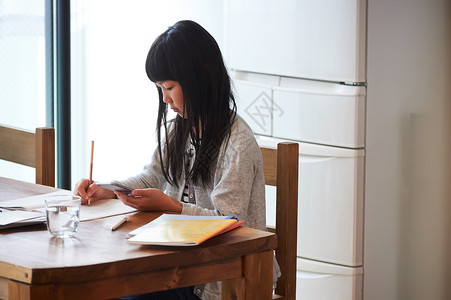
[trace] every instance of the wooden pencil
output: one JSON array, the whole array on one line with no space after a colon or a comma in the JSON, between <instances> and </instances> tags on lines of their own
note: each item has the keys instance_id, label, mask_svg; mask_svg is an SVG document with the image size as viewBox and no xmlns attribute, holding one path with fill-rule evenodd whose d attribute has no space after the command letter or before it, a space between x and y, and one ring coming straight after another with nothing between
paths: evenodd
<instances>
[{"instance_id":1,"label":"wooden pencil","mask_svg":"<svg viewBox=\"0 0 451 300\"><path fill-rule=\"evenodd\" d=\"M93 182L92 180L93 166L93 161L94 145L94 141L92 141L91 144L91 152L90 167L89 184L90 186ZM88 205L90 205L91 200L89 196L88 199Z\"/></svg>"}]
</instances>

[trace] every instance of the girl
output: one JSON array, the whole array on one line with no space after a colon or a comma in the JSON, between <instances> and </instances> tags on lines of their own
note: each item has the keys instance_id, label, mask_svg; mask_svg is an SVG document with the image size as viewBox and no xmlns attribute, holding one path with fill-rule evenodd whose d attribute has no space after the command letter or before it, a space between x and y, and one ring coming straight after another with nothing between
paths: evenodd
<instances>
[{"instance_id":1,"label":"girl","mask_svg":"<svg viewBox=\"0 0 451 300\"><path fill-rule=\"evenodd\" d=\"M159 106L157 126L158 145L149 164L145 166L143 172L133 177L116 182L134 188L131 196L118 192L113 192L92 184L86 179L80 180L75 187L75 193L79 195L86 201L117 197L126 204L143 211L168 211L191 215L230 215L244 221L247 226L265 231L265 192L261 153L251 130L242 118L236 114L236 105L231 88L230 79L224 64L220 50L215 40L203 27L192 21L180 21L170 27L155 40L149 51L146 62L146 74L157 87L159 98ZM168 292L180 299L181 292L187 299L220 299L220 283L211 283L206 285L168 291L163 294L163 299L171 299ZM174 120L167 120L168 107L177 114ZM148 299L155 299L159 293L144 295Z\"/></svg>"}]
</instances>

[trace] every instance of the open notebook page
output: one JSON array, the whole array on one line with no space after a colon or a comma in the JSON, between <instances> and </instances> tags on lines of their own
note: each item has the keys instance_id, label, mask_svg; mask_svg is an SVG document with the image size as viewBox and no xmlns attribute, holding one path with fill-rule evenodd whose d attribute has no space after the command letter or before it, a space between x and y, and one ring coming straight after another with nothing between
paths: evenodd
<instances>
[{"instance_id":1,"label":"open notebook page","mask_svg":"<svg viewBox=\"0 0 451 300\"><path fill-rule=\"evenodd\" d=\"M136 211L136 209L123 204L119 199L106 199L93 202L92 201L90 206L82 205L80 211L80 220L84 221L96 219L128 213ZM0 207L13 210L22 209L20 210L40 212L45 214L45 199L50 196L57 195L72 195L71 191L64 190L60 191L18 199L0 202Z\"/></svg>"}]
</instances>

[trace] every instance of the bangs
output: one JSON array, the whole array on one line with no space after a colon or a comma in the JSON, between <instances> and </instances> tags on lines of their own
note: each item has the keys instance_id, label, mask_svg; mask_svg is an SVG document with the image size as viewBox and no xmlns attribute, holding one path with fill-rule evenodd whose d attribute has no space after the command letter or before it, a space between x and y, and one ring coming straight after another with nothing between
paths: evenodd
<instances>
[{"instance_id":1,"label":"bangs","mask_svg":"<svg viewBox=\"0 0 451 300\"><path fill-rule=\"evenodd\" d=\"M146 73L149 79L153 82L163 81L170 80L175 80L175 78L172 65L171 65L167 49L165 49L161 36L154 42L148 54L146 61Z\"/></svg>"}]
</instances>

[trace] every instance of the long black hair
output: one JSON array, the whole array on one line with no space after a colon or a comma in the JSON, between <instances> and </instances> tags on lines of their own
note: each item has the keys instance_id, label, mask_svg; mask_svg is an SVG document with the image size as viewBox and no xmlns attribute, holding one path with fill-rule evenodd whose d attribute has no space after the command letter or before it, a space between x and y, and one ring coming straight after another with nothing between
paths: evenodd
<instances>
[{"instance_id":1,"label":"long black hair","mask_svg":"<svg viewBox=\"0 0 451 300\"><path fill-rule=\"evenodd\" d=\"M186 20L178 22L171 26L154 41L148 53L146 64L146 72L151 82L176 81L180 84L183 94L184 105L183 112L185 119L178 115L172 120L174 128L168 135L167 105L163 100L163 94L161 88L157 86L159 97L159 107L157 125L158 146L162 171L166 179L170 184L178 186L184 162L184 153L188 137L191 136L191 142L195 147L196 156L193 166L188 175L193 182L208 185L211 181L213 175L210 171L212 166L216 161L221 144L228 142L232 125L236 114L236 105L231 87L230 79L218 45L214 38L200 25L193 21ZM163 148L161 131L164 127L165 136Z\"/></svg>"}]
</instances>

